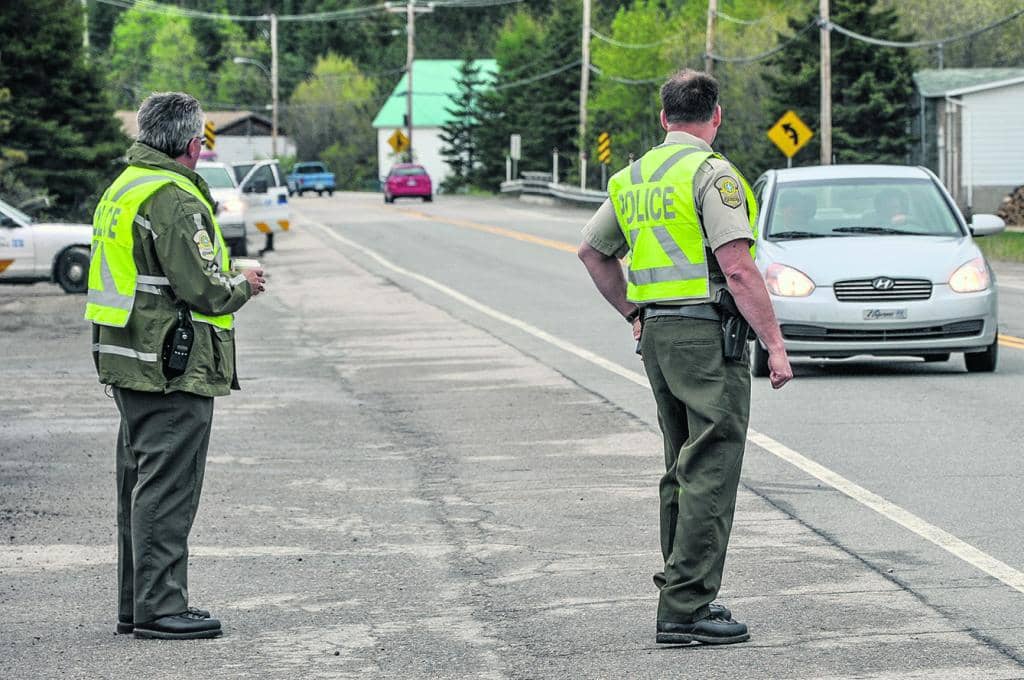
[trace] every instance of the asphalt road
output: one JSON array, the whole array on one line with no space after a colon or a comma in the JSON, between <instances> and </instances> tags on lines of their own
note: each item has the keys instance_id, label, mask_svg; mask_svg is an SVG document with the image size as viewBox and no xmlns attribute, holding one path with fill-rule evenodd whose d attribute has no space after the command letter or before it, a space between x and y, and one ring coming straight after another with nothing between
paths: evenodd
<instances>
[{"instance_id":1,"label":"asphalt road","mask_svg":"<svg viewBox=\"0 0 1024 680\"><path fill-rule=\"evenodd\" d=\"M1024 351L1004 346L999 373L967 376L960 360L928 365L888 361L800 362L795 383L778 393L756 383L751 427L761 438L749 447L723 597L752 630L751 643L718 649L661 647L653 644L655 593L648 576L658 567L656 483L661 452L652 403L626 325L600 300L573 252L586 212L502 200L440 197L435 204L383 204L378 195L342 194L296 200L297 226L266 259L272 289L238 316L242 392L219 400L203 501L192 538L191 597L223 618L227 635L216 641L161 643L115 636L113 446L117 412L94 380L80 297L65 296L51 285L0 288L0 466L0 678L224 677L229 678L662 678L1024 678L1023 584L1013 587L1024 563L1016 404ZM1024 337L1024 272L1004 269L1003 328ZM815 478L782 458L824 465Z\"/></svg>"}]
</instances>

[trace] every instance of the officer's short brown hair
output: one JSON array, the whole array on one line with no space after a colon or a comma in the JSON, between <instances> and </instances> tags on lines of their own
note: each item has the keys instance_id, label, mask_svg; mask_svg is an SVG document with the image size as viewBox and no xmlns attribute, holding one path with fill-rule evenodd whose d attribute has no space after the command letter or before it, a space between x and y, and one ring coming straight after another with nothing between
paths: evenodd
<instances>
[{"instance_id":1,"label":"officer's short brown hair","mask_svg":"<svg viewBox=\"0 0 1024 680\"><path fill-rule=\"evenodd\" d=\"M694 123L710 121L719 102L719 86L717 81L707 73L690 69L683 69L672 76L661 88L660 93L663 107L668 123Z\"/></svg>"}]
</instances>

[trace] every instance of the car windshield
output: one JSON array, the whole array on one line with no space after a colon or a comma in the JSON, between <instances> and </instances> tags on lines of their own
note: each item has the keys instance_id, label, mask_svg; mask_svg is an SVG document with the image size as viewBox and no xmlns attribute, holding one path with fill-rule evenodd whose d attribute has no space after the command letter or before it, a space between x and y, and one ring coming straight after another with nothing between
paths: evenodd
<instances>
[{"instance_id":1,"label":"car windshield","mask_svg":"<svg viewBox=\"0 0 1024 680\"><path fill-rule=\"evenodd\" d=\"M858 179L835 179L780 183L772 199L766 237L773 240L874 235L958 236L963 233L952 211L931 179L898 178Z\"/></svg>"},{"instance_id":2,"label":"car windshield","mask_svg":"<svg viewBox=\"0 0 1024 680\"><path fill-rule=\"evenodd\" d=\"M299 174L315 174L327 172L325 166L319 165L309 165L305 166L298 166L295 171Z\"/></svg>"},{"instance_id":3,"label":"car windshield","mask_svg":"<svg viewBox=\"0 0 1024 680\"><path fill-rule=\"evenodd\" d=\"M213 166L203 167L196 167L196 172L205 180L211 189L218 188L233 188L235 185L228 171L222 167Z\"/></svg>"},{"instance_id":4,"label":"car windshield","mask_svg":"<svg viewBox=\"0 0 1024 680\"><path fill-rule=\"evenodd\" d=\"M410 167L406 168L395 168L391 171L392 176L412 176L427 175L425 169L418 167Z\"/></svg>"},{"instance_id":5,"label":"car windshield","mask_svg":"<svg viewBox=\"0 0 1024 680\"><path fill-rule=\"evenodd\" d=\"M31 224L34 220L24 213L6 203L0 201L0 212L5 214L24 224Z\"/></svg>"}]
</instances>

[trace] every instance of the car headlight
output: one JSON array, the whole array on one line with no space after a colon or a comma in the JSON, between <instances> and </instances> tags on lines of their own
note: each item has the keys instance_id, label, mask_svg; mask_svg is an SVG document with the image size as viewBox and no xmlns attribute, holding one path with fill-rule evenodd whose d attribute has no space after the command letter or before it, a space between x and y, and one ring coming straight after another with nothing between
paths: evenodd
<instances>
[{"instance_id":1,"label":"car headlight","mask_svg":"<svg viewBox=\"0 0 1024 680\"><path fill-rule=\"evenodd\" d=\"M979 292L988 289L990 282L990 277L986 263L982 257L978 257L962 265L953 272L949 279L949 286L954 292L963 293Z\"/></svg>"},{"instance_id":2,"label":"car headlight","mask_svg":"<svg viewBox=\"0 0 1024 680\"><path fill-rule=\"evenodd\" d=\"M805 297L811 294L815 289L815 285L808 276L796 269L782 264L773 263L768 266L765 275L766 286L773 295L785 297Z\"/></svg>"},{"instance_id":3,"label":"car headlight","mask_svg":"<svg viewBox=\"0 0 1024 680\"><path fill-rule=\"evenodd\" d=\"M244 205L242 199L235 197L224 200L220 204L220 213L239 213L243 212Z\"/></svg>"}]
</instances>

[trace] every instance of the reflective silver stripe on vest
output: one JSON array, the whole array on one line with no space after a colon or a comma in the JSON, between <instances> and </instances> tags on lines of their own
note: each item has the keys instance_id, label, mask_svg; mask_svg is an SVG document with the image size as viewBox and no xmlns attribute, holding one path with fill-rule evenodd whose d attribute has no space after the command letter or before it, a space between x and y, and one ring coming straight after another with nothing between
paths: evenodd
<instances>
[{"instance_id":1,"label":"reflective silver stripe on vest","mask_svg":"<svg viewBox=\"0 0 1024 680\"><path fill-rule=\"evenodd\" d=\"M141 283L137 283L136 288L137 291L157 295L163 295L162 291L159 287Z\"/></svg>"},{"instance_id":2,"label":"reflective silver stripe on vest","mask_svg":"<svg viewBox=\"0 0 1024 680\"><path fill-rule=\"evenodd\" d=\"M154 363L158 361L158 355L155 353L139 352L133 349L119 346L96 343L92 345L92 351L104 354L109 354L133 358L141 361Z\"/></svg>"},{"instance_id":3,"label":"reflective silver stripe on vest","mask_svg":"<svg viewBox=\"0 0 1024 680\"><path fill-rule=\"evenodd\" d=\"M101 246L98 253L94 255L100 257L100 267L103 290L87 289L87 302L101 306L114 308L130 312L133 306L134 297L122 295L118 292L116 285L105 256L105 251Z\"/></svg>"},{"instance_id":4,"label":"reflective silver stripe on vest","mask_svg":"<svg viewBox=\"0 0 1024 680\"><path fill-rule=\"evenodd\" d=\"M639 184L643 183L641 163L641 159L637 159L630 167L630 179L633 184Z\"/></svg>"},{"instance_id":5,"label":"reflective silver stripe on vest","mask_svg":"<svg viewBox=\"0 0 1024 680\"><path fill-rule=\"evenodd\" d=\"M660 267L636 270L630 268L628 272L629 281L635 285L644 285L702 278L708 279L707 262L696 264L691 262L665 227L652 227L651 229L665 253L674 264ZM635 245L640 229L633 229L630 234L631 242Z\"/></svg>"},{"instance_id":6,"label":"reflective silver stripe on vest","mask_svg":"<svg viewBox=\"0 0 1024 680\"><path fill-rule=\"evenodd\" d=\"M160 276L137 275L136 280L139 283L147 284L157 286L169 286L170 283L168 278Z\"/></svg>"},{"instance_id":7,"label":"reflective silver stripe on vest","mask_svg":"<svg viewBox=\"0 0 1024 680\"><path fill-rule=\"evenodd\" d=\"M143 228L150 232L151 235L154 240L158 237L158 234L152 229L152 225L150 221L137 214L134 219L134 222Z\"/></svg>"},{"instance_id":8,"label":"reflective silver stripe on vest","mask_svg":"<svg viewBox=\"0 0 1024 680\"><path fill-rule=\"evenodd\" d=\"M168 182L173 181L166 177L161 175L151 175L139 177L133 180L121 188L110 200L114 202L118 201L124 194L141 185L157 181L164 181Z\"/></svg>"},{"instance_id":9,"label":"reflective silver stripe on vest","mask_svg":"<svg viewBox=\"0 0 1024 680\"><path fill-rule=\"evenodd\" d=\"M685 147L670 156L657 168L648 181L651 182L656 182L661 180L675 164L685 157L694 153L703 151L696 147Z\"/></svg>"}]
</instances>

